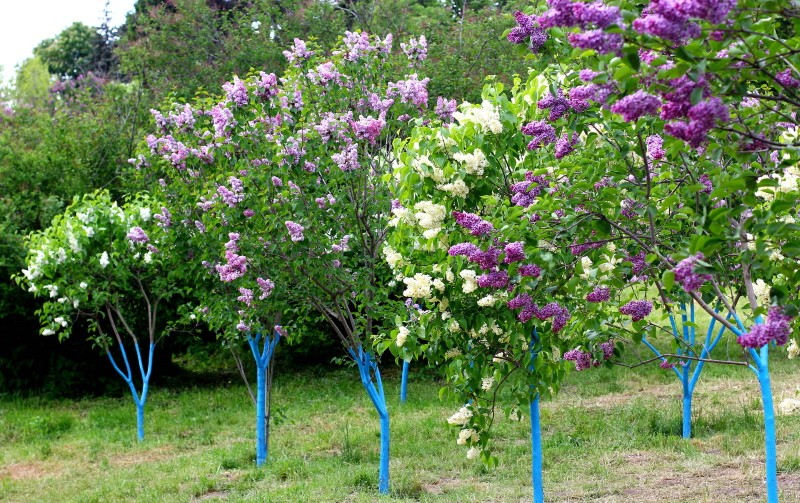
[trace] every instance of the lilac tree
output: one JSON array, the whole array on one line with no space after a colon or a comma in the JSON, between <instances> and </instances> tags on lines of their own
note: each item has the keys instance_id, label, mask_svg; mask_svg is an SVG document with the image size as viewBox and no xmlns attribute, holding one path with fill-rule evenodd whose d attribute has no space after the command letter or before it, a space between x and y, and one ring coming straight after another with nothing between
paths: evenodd
<instances>
[{"instance_id":1,"label":"lilac tree","mask_svg":"<svg viewBox=\"0 0 800 503\"><path fill-rule=\"evenodd\" d=\"M418 124L436 117L428 108L427 80L413 70L423 56L424 39L408 43L399 57L391 53L392 39L347 32L339 45L330 55L298 38L285 53L290 65L283 77L260 72L224 84L224 96L197 100L194 104L175 104L170 111L154 112L159 132L147 138L149 153L135 162L158 176L177 217L204 248L205 265L226 287L229 306L238 305L237 329L245 334L264 330L264 312L283 313L292 305L294 309L311 308L324 317L359 369L362 382L379 415L381 424L379 491L389 492L389 418L379 367L371 347L385 317L397 310L389 291L384 286L391 277L379 253L385 239L390 197L380 177L391 169L391 142Z\"/></svg>"}]
</instances>

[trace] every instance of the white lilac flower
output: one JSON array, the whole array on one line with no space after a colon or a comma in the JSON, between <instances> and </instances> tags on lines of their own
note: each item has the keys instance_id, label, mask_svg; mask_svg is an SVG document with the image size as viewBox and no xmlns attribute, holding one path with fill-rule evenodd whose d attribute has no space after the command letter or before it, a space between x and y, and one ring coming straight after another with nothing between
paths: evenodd
<instances>
[{"instance_id":1,"label":"white lilac flower","mask_svg":"<svg viewBox=\"0 0 800 503\"><path fill-rule=\"evenodd\" d=\"M387 244L385 244L382 250L386 260L392 270L396 269L399 266L403 265L403 259L402 255Z\"/></svg>"},{"instance_id":2,"label":"white lilac flower","mask_svg":"<svg viewBox=\"0 0 800 503\"><path fill-rule=\"evenodd\" d=\"M484 171L484 168L488 167L488 162L482 150L476 149L472 154L459 152L453 154L453 159L463 163L467 173L479 176L483 175Z\"/></svg>"},{"instance_id":3,"label":"white lilac flower","mask_svg":"<svg viewBox=\"0 0 800 503\"><path fill-rule=\"evenodd\" d=\"M406 326L401 326L398 333L396 340L396 343L398 347L402 347L405 343L409 334L409 330Z\"/></svg>"},{"instance_id":4,"label":"white lilac flower","mask_svg":"<svg viewBox=\"0 0 800 503\"><path fill-rule=\"evenodd\" d=\"M56 334L55 333L55 331L51 329L47 328L42 331L42 335L44 336L48 336Z\"/></svg>"},{"instance_id":5,"label":"white lilac flower","mask_svg":"<svg viewBox=\"0 0 800 503\"><path fill-rule=\"evenodd\" d=\"M475 447L471 447L468 451L466 456L468 460L476 459L479 455L481 450Z\"/></svg>"},{"instance_id":6,"label":"white lilac flower","mask_svg":"<svg viewBox=\"0 0 800 503\"><path fill-rule=\"evenodd\" d=\"M108 253L104 251L101 255L99 261L101 268L103 268L107 267L110 263L109 257Z\"/></svg>"},{"instance_id":7,"label":"white lilac flower","mask_svg":"<svg viewBox=\"0 0 800 503\"><path fill-rule=\"evenodd\" d=\"M796 339L792 339L787 347L787 355L789 359L793 359L800 355L800 346L798 344Z\"/></svg>"},{"instance_id":8,"label":"white lilac flower","mask_svg":"<svg viewBox=\"0 0 800 503\"><path fill-rule=\"evenodd\" d=\"M457 441L457 445L467 445L467 441L471 441L475 442L479 440L479 436L475 430L471 428L465 429L460 430Z\"/></svg>"},{"instance_id":9,"label":"white lilac flower","mask_svg":"<svg viewBox=\"0 0 800 503\"><path fill-rule=\"evenodd\" d=\"M448 424L455 425L465 425L473 415L473 412L465 406L463 406L447 420Z\"/></svg>"},{"instance_id":10,"label":"white lilac flower","mask_svg":"<svg viewBox=\"0 0 800 503\"><path fill-rule=\"evenodd\" d=\"M151 215L151 211L149 208L145 207L141 207L139 210L140 217L143 221L147 221L150 219Z\"/></svg>"},{"instance_id":11,"label":"white lilac flower","mask_svg":"<svg viewBox=\"0 0 800 503\"><path fill-rule=\"evenodd\" d=\"M84 281L79 284L79 287L82 289L86 289L88 287L88 283Z\"/></svg>"},{"instance_id":12,"label":"white lilac flower","mask_svg":"<svg viewBox=\"0 0 800 503\"><path fill-rule=\"evenodd\" d=\"M470 293L476 290L478 287L476 276L476 272L472 270L466 269L460 272L460 277L464 280L464 284L462 285L462 289L464 293Z\"/></svg>"},{"instance_id":13,"label":"white lilac flower","mask_svg":"<svg viewBox=\"0 0 800 503\"><path fill-rule=\"evenodd\" d=\"M486 377L482 379L482 381L481 386L482 390L487 391L491 390L494 384L494 377Z\"/></svg>"},{"instance_id":14,"label":"white lilac flower","mask_svg":"<svg viewBox=\"0 0 800 503\"><path fill-rule=\"evenodd\" d=\"M432 284L431 277L428 275L420 273L416 273L413 278L404 278L403 281L407 286L403 293L403 296L413 298L429 298L431 295L431 288Z\"/></svg>"},{"instance_id":15,"label":"white lilac flower","mask_svg":"<svg viewBox=\"0 0 800 503\"><path fill-rule=\"evenodd\" d=\"M437 189L442 191L447 192L456 197L466 197L469 193L469 189L463 180L458 179L451 183L441 184L436 186Z\"/></svg>"},{"instance_id":16,"label":"white lilac flower","mask_svg":"<svg viewBox=\"0 0 800 503\"><path fill-rule=\"evenodd\" d=\"M753 284L753 289L757 300L760 306L768 306L771 304L770 293L770 289L772 288L761 279L757 279Z\"/></svg>"},{"instance_id":17,"label":"white lilac flower","mask_svg":"<svg viewBox=\"0 0 800 503\"><path fill-rule=\"evenodd\" d=\"M59 324L63 327L66 327L67 325L67 320L60 316L58 317L56 317L53 321L58 324Z\"/></svg>"},{"instance_id":18,"label":"white lilac flower","mask_svg":"<svg viewBox=\"0 0 800 503\"><path fill-rule=\"evenodd\" d=\"M492 294L490 294L483 297L477 301L478 306L483 307L490 307L494 305L497 300Z\"/></svg>"},{"instance_id":19,"label":"white lilac flower","mask_svg":"<svg viewBox=\"0 0 800 503\"><path fill-rule=\"evenodd\" d=\"M458 333L461 329L461 328L457 320L453 319L452 319L448 325L448 331L452 333Z\"/></svg>"}]
</instances>

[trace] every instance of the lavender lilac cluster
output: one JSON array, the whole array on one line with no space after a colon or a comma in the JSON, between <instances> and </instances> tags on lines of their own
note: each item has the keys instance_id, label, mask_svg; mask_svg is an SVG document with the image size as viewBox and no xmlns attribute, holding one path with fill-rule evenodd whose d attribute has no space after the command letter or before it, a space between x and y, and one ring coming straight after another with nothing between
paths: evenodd
<instances>
[{"instance_id":1,"label":"lavender lilac cluster","mask_svg":"<svg viewBox=\"0 0 800 503\"><path fill-rule=\"evenodd\" d=\"M489 234L495 230L491 223L484 220L476 214L465 212L453 211L452 214L457 224L470 231L471 235L478 236Z\"/></svg>"},{"instance_id":2,"label":"lavender lilac cluster","mask_svg":"<svg viewBox=\"0 0 800 503\"><path fill-rule=\"evenodd\" d=\"M766 323L755 325L749 332L742 335L737 338L737 342L742 346L746 348L759 348L771 342L775 342L778 345L785 345L791 333L791 323L794 318L784 314L782 306L771 306L768 312Z\"/></svg>"},{"instance_id":3,"label":"lavender lilac cluster","mask_svg":"<svg viewBox=\"0 0 800 503\"><path fill-rule=\"evenodd\" d=\"M650 314L653 308L652 302L645 300L633 300L618 309L622 314L629 315L634 322L639 321L643 319Z\"/></svg>"},{"instance_id":4,"label":"lavender lilac cluster","mask_svg":"<svg viewBox=\"0 0 800 503\"><path fill-rule=\"evenodd\" d=\"M679 262L673 270L675 275L675 279L683 288L686 292L694 292L700 289L704 283L712 279L711 275L707 274L701 274L694 271L697 262L704 259L703 253L697 253L696 255L688 257Z\"/></svg>"}]
</instances>

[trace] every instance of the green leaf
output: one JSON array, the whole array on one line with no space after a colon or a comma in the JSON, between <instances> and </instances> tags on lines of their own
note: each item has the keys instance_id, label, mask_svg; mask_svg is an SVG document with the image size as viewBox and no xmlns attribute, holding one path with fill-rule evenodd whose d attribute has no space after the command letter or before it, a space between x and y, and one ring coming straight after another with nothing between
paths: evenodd
<instances>
[{"instance_id":1,"label":"green leaf","mask_svg":"<svg viewBox=\"0 0 800 503\"><path fill-rule=\"evenodd\" d=\"M674 285L675 275L674 271L670 270L665 270L662 275L662 282L665 290L670 291Z\"/></svg>"}]
</instances>

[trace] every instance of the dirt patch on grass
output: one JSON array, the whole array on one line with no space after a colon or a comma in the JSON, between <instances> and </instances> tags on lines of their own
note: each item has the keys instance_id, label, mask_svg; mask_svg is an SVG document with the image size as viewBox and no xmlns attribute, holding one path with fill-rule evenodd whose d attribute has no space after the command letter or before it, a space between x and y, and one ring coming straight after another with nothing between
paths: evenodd
<instances>
[{"instance_id":1,"label":"dirt patch on grass","mask_svg":"<svg viewBox=\"0 0 800 503\"><path fill-rule=\"evenodd\" d=\"M191 501L195 502L206 501L214 499L223 499L221 500L227 499L228 493L224 491L212 491L202 495L194 497Z\"/></svg>"},{"instance_id":2,"label":"dirt patch on grass","mask_svg":"<svg viewBox=\"0 0 800 503\"><path fill-rule=\"evenodd\" d=\"M423 490L430 494L441 495L463 484L462 480L458 478L442 478L429 483L422 483L421 486Z\"/></svg>"},{"instance_id":3,"label":"dirt patch on grass","mask_svg":"<svg viewBox=\"0 0 800 503\"><path fill-rule=\"evenodd\" d=\"M50 477L58 475L61 471L56 466L51 464L38 462L31 462L29 463L19 463L0 468L0 479L10 479L14 480L35 479Z\"/></svg>"},{"instance_id":4,"label":"dirt patch on grass","mask_svg":"<svg viewBox=\"0 0 800 503\"><path fill-rule=\"evenodd\" d=\"M113 465L123 467L128 467L145 463L163 461L175 457L175 452L171 447L163 446L154 449L132 452L119 455L112 458L108 461Z\"/></svg>"}]
</instances>

